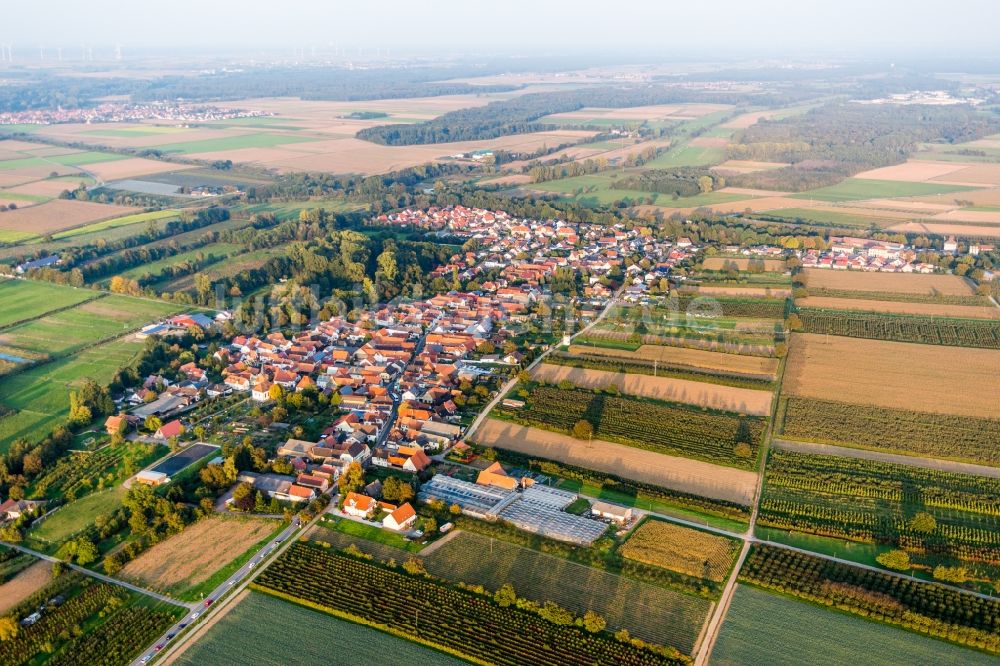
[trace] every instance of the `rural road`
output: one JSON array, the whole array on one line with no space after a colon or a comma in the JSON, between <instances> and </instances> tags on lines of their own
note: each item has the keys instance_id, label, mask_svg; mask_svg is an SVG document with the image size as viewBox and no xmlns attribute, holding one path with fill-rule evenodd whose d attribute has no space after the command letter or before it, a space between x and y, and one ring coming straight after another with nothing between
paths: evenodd
<instances>
[{"instance_id":1,"label":"rural road","mask_svg":"<svg viewBox=\"0 0 1000 666\"><path fill-rule=\"evenodd\" d=\"M193 604L182 602L121 580L104 575L74 564L68 563L55 557L12 543L0 541L0 545L28 554L40 559L54 563L59 562L68 568L106 583L123 587L137 593L142 594L162 602L187 608L191 608Z\"/></svg>"},{"instance_id":2,"label":"rural road","mask_svg":"<svg viewBox=\"0 0 1000 666\"><path fill-rule=\"evenodd\" d=\"M865 449L860 449L824 444L777 439L772 441L774 447L786 451L856 458L955 473L959 473L996 478L1000 478L1000 467L993 467L961 462L905 455L887 453Z\"/></svg>"},{"instance_id":3,"label":"rural road","mask_svg":"<svg viewBox=\"0 0 1000 666\"><path fill-rule=\"evenodd\" d=\"M469 439L493 410L516 385L518 381L516 375L502 386L495 396L478 415L472 424L468 427L463 436L465 439ZM611 297L605 307L594 320L585 327L572 335L571 339L586 333L606 316L617 302L626 285L622 285ZM532 361L524 370L529 372L546 358L549 354L561 345L553 344Z\"/></svg>"},{"instance_id":4,"label":"rural road","mask_svg":"<svg viewBox=\"0 0 1000 666\"><path fill-rule=\"evenodd\" d=\"M247 562L204 598L210 604L196 603L190 605L190 611L167 630L132 662L132 666L140 666L149 662L155 657L166 659L187 642L197 632L189 631L165 650L163 649L175 635L196 622L202 621L222 611L253 579L264 567L256 568L268 558L274 559L287 549L298 531L308 529L326 513L321 511L314 519L304 526L299 526L298 517L267 545L263 547ZM235 592L222 599L230 590Z\"/></svg>"}]
</instances>

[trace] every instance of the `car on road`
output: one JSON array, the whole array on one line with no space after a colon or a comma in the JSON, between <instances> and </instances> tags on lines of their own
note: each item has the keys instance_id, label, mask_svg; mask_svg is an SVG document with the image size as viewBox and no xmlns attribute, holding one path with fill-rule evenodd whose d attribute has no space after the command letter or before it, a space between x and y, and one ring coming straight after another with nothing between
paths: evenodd
<instances>
[{"instance_id":1,"label":"car on road","mask_svg":"<svg viewBox=\"0 0 1000 666\"><path fill-rule=\"evenodd\" d=\"M228 585L232 586L233 585L236 583L235 579L228 581Z\"/></svg>"},{"instance_id":2,"label":"car on road","mask_svg":"<svg viewBox=\"0 0 1000 666\"><path fill-rule=\"evenodd\" d=\"M150 661L153 656L153 654L148 654L143 657L140 661L140 662L144 664Z\"/></svg>"},{"instance_id":3,"label":"car on road","mask_svg":"<svg viewBox=\"0 0 1000 666\"><path fill-rule=\"evenodd\" d=\"M204 605L206 608L210 606L211 606L214 600L211 598L205 600Z\"/></svg>"},{"instance_id":4,"label":"car on road","mask_svg":"<svg viewBox=\"0 0 1000 666\"><path fill-rule=\"evenodd\" d=\"M165 645L161 643L161 644L156 645L155 650L156 651L158 652L161 651L164 646Z\"/></svg>"},{"instance_id":5,"label":"car on road","mask_svg":"<svg viewBox=\"0 0 1000 666\"><path fill-rule=\"evenodd\" d=\"M188 626L187 623L183 623L179 625L179 629L183 629L187 627Z\"/></svg>"},{"instance_id":6,"label":"car on road","mask_svg":"<svg viewBox=\"0 0 1000 666\"><path fill-rule=\"evenodd\" d=\"M196 612L192 614L191 619L193 620L197 619L200 615L200 613L198 612Z\"/></svg>"},{"instance_id":7,"label":"car on road","mask_svg":"<svg viewBox=\"0 0 1000 666\"><path fill-rule=\"evenodd\" d=\"M176 633L171 633L166 636L166 640L168 641L172 639L176 636Z\"/></svg>"}]
</instances>

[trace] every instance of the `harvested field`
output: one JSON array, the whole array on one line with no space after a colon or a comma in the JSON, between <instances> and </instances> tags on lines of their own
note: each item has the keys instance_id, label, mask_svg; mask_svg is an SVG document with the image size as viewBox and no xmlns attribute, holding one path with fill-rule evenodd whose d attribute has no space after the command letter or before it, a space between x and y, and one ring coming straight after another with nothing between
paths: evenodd
<instances>
[{"instance_id":1,"label":"harvested field","mask_svg":"<svg viewBox=\"0 0 1000 666\"><path fill-rule=\"evenodd\" d=\"M243 519L212 517L200 520L179 533L158 544L127 564L121 571L121 577L160 589L166 589L181 585L187 587L196 585L210 578L214 572L269 536L275 530L276 522L262 519Z\"/></svg>"},{"instance_id":2,"label":"harvested field","mask_svg":"<svg viewBox=\"0 0 1000 666\"><path fill-rule=\"evenodd\" d=\"M474 435L474 440L480 444L538 456L592 470L601 471L644 482L707 497L735 502L746 505L752 500L756 482L756 473L693 460L666 455L600 440L585 441L545 430L520 425L492 418L488 418Z\"/></svg>"},{"instance_id":3,"label":"harvested field","mask_svg":"<svg viewBox=\"0 0 1000 666\"><path fill-rule=\"evenodd\" d=\"M719 582L724 580L729 572L739 546L737 541L661 520L650 519L643 522L620 548L619 553L624 557L692 576Z\"/></svg>"},{"instance_id":4,"label":"harvested field","mask_svg":"<svg viewBox=\"0 0 1000 666\"><path fill-rule=\"evenodd\" d=\"M1000 224L1000 211L984 211L962 210L960 209L938 214L933 216L932 220L967 222L981 224Z\"/></svg>"},{"instance_id":5,"label":"harvested field","mask_svg":"<svg viewBox=\"0 0 1000 666\"><path fill-rule=\"evenodd\" d=\"M889 227L888 231L904 233L926 233L944 236L954 235L968 237L977 237L1000 238L1000 225L990 226L976 226L968 224L951 223L907 222Z\"/></svg>"},{"instance_id":6,"label":"harvested field","mask_svg":"<svg viewBox=\"0 0 1000 666\"><path fill-rule=\"evenodd\" d=\"M929 315L947 317L993 319L1000 319L1000 308L989 306L952 305L931 303L912 303L900 301L887 301L814 296L796 300L796 305L802 307L847 310L856 310L897 314Z\"/></svg>"},{"instance_id":7,"label":"harvested field","mask_svg":"<svg viewBox=\"0 0 1000 666\"><path fill-rule=\"evenodd\" d=\"M988 188L984 189L969 191L965 191L958 193L953 197L946 199L947 205L940 201L946 197L930 196L932 197L914 197L908 200L918 203L930 205L946 205L947 208L952 208L958 205L957 201L969 201L975 206L1000 206L1000 188Z\"/></svg>"},{"instance_id":8,"label":"harvested field","mask_svg":"<svg viewBox=\"0 0 1000 666\"><path fill-rule=\"evenodd\" d=\"M533 378L551 384L567 381L581 388L603 389L613 385L625 394L696 405L709 408L762 416L770 415L772 394L768 391L739 388L679 379L578 368L543 363L534 369Z\"/></svg>"},{"instance_id":9,"label":"harvested field","mask_svg":"<svg viewBox=\"0 0 1000 666\"><path fill-rule=\"evenodd\" d=\"M40 180L14 187L9 190L12 193L53 198L58 197L64 190L73 190L78 186L80 182L93 182L90 178L82 176L76 180L69 177L58 179L50 179Z\"/></svg>"},{"instance_id":10,"label":"harvested field","mask_svg":"<svg viewBox=\"0 0 1000 666\"><path fill-rule=\"evenodd\" d=\"M87 169L96 176L105 181L111 181L167 172L196 168L194 165L186 165L141 158L130 158L122 160L87 165Z\"/></svg>"},{"instance_id":11,"label":"harvested field","mask_svg":"<svg viewBox=\"0 0 1000 666\"><path fill-rule=\"evenodd\" d=\"M569 352L573 354L584 354L631 359L655 360L710 370L776 378L779 359L732 354L686 348L652 345L642 345L635 351L623 350L580 345L570 345Z\"/></svg>"},{"instance_id":12,"label":"harvested field","mask_svg":"<svg viewBox=\"0 0 1000 666\"><path fill-rule=\"evenodd\" d=\"M78 226L135 212L137 208L71 200L61 200L57 199L37 206L0 213L0 230L28 232L42 235Z\"/></svg>"},{"instance_id":13,"label":"harvested field","mask_svg":"<svg viewBox=\"0 0 1000 666\"><path fill-rule=\"evenodd\" d=\"M786 298L792 295L791 288L778 287L728 286L702 285L698 287L698 295L713 296L731 296L750 297L773 298Z\"/></svg>"},{"instance_id":14,"label":"harvested field","mask_svg":"<svg viewBox=\"0 0 1000 666\"><path fill-rule=\"evenodd\" d=\"M962 278L955 275L933 274L928 275L878 272L840 271L824 269L807 269L803 271L806 277L806 284L810 288L907 294L965 296L970 296L974 294L972 287Z\"/></svg>"},{"instance_id":15,"label":"harvested field","mask_svg":"<svg viewBox=\"0 0 1000 666\"><path fill-rule=\"evenodd\" d=\"M43 560L39 560L19 573L5 584L0 585L0 616L15 606L48 583L52 577L52 563Z\"/></svg>"},{"instance_id":16,"label":"harvested field","mask_svg":"<svg viewBox=\"0 0 1000 666\"><path fill-rule=\"evenodd\" d=\"M741 174L752 173L785 167L789 163L755 161L749 160L728 160L710 169L723 173L730 173Z\"/></svg>"},{"instance_id":17,"label":"harvested field","mask_svg":"<svg viewBox=\"0 0 1000 666\"><path fill-rule=\"evenodd\" d=\"M963 348L797 333L792 336L782 392L792 395L828 400L844 400L846 396L854 403L962 416L995 418L997 413L997 391L1000 386L997 370L1000 366L1000 350Z\"/></svg>"},{"instance_id":18,"label":"harvested field","mask_svg":"<svg viewBox=\"0 0 1000 666\"><path fill-rule=\"evenodd\" d=\"M742 257L736 258L720 257L709 257L703 261L703 268L706 270L714 270L718 271L725 270L729 265L734 265L741 271L746 271L752 258ZM774 259L762 259L765 272L784 272L786 269L785 261Z\"/></svg>"},{"instance_id":19,"label":"harvested field","mask_svg":"<svg viewBox=\"0 0 1000 666\"><path fill-rule=\"evenodd\" d=\"M979 164L971 166L962 165L964 168L930 179L934 182L949 183L965 185L987 185L1000 186L1000 164Z\"/></svg>"},{"instance_id":20,"label":"harvested field","mask_svg":"<svg viewBox=\"0 0 1000 666\"><path fill-rule=\"evenodd\" d=\"M527 174L511 174L487 179L479 182L482 184L511 185L519 185L531 183L531 177Z\"/></svg>"},{"instance_id":21,"label":"harvested field","mask_svg":"<svg viewBox=\"0 0 1000 666\"><path fill-rule=\"evenodd\" d=\"M920 160L911 160L902 164L879 168L856 174L854 178L865 179L918 182L936 179L960 171L970 165L960 163L924 161Z\"/></svg>"}]
</instances>

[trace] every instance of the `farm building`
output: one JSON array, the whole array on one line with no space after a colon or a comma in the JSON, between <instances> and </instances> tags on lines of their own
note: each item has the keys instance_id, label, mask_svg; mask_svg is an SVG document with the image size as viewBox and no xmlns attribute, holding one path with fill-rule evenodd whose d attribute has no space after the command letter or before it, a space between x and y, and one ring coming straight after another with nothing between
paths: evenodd
<instances>
[{"instance_id":1,"label":"farm building","mask_svg":"<svg viewBox=\"0 0 1000 666\"><path fill-rule=\"evenodd\" d=\"M385 528L395 531L403 531L408 529L416 522L417 516L411 504L405 503L390 513L383 519L382 523Z\"/></svg>"},{"instance_id":2,"label":"farm building","mask_svg":"<svg viewBox=\"0 0 1000 666\"><path fill-rule=\"evenodd\" d=\"M591 509L592 515L605 519L610 520L618 524L625 524L631 521L633 517L633 512L631 508L598 501L592 504Z\"/></svg>"},{"instance_id":3,"label":"farm building","mask_svg":"<svg viewBox=\"0 0 1000 666\"><path fill-rule=\"evenodd\" d=\"M156 486L164 484L170 481L170 477L166 474L162 472L157 472L150 470L143 470L137 474L135 478L137 482L149 485Z\"/></svg>"},{"instance_id":4,"label":"farm building","mask_svg":"<svg viewBox=\"0 0 1000 666\"><path fill-rule=\"evenodd\" d=\"M344 503L343 510L346 514L362 518L366 518L370 517L377 507L377 503L373 498L353 492L349 492Z\"/></svg>"}]
</instances>

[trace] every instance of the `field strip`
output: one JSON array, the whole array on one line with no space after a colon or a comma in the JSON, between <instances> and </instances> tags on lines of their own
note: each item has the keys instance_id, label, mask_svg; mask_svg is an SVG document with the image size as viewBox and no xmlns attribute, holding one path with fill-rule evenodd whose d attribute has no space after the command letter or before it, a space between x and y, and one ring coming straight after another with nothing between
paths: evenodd
<instances>
[{"instance_id":1,"label":"field strip","mask_svg":"<svg viewBox=\"0 0 1000 666\"><path fill-rule=\"evenodd\" d=\"M543 363L533 371L533 378L551 384L568 381L581 388L594 389L604 389L613 385L623 394L695 405L714 409L766 417L771 412L772 394L768 391L740 388L682 379L581 368Z\"/></svg>"},{"instance_id":2,"label":"field strip","mask_svg":"<svg viewBox=\"0 0 1000 666\"><path fill-rule=\"evenodd\" d=\"M595 439L586 442L566 435L520 425L489 417L476 433L475 441L482 445L506 449L629 478L707 497L749 505L753 499L757 476L756 472L731 468L700 461L677 457Z\"/></svg>"},{"instance_id":3,"label":"field strip","mask_svg":"<svg viewBox=\"0 0 1000 666\"><path fill-rule=\"evenodd\" d=\"M203 638L212 627L224 618L244 600L250 593L249 589L243 589L231 599L229 603L219 612L213 615L206 621L202 623L192 632L187 637L176 649L168 654L160 663L166 666L172 664L184 654L188 648Z\"/></svg>"},{"instance_id":4,"label":"field strip","mask_svg":"<svg viewBox=\"0 0 1000 666\"><path fill-rule=\"evenodd\" d=\"M38 319L65 311L73 309L80 306L108 296L109 292L96 292L94 296L85 300L60 307L29 317L0 326L0 332Z\"/></svg>"},{"instance_id":5,"label":"field strip","mask_svg":"<svg viewBox=\"0 0 1000 666\"><path fill-rule=\"evenodd\" d=\"M797 299L795 305L801 308L812 308L896 314L980 319L1000 319L1000 310L993 306L959 305L897 301L887 301L819 296L809 296L809 297Z\"/></svg>"},{"instance_id":6,"label":"field strip","mask_svg":"<svg viewBox=\"0 0 1000 666\"><path fill-rule=\"evenodd\" d=\"M802 453L849 457L955 473L1000 478L1000 468L932 458L886 453L864 449L782 439L774 439L773 443L775 447L783 450Z\"/></svg>"}]
</instances>

